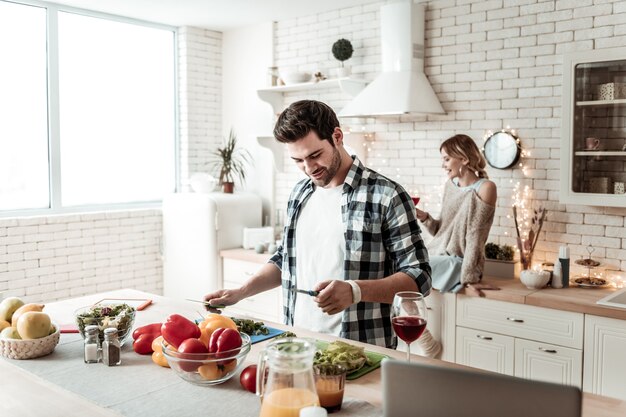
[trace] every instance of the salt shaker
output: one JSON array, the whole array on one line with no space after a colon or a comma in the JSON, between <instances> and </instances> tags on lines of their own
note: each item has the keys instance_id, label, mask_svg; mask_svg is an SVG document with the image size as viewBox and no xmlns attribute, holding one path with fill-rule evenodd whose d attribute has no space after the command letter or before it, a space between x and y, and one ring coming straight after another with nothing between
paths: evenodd
<instances>
[{"instance_id":1,"label":"salt shaker","mask_svg":"<svg viewBox=\"0 0 626 417\"><path fill-rule=\"evenodd\" d=\"M116 328L107 328L104 332L104 341L102 345L103 357L103 363L109 366L115 366L121 364L121 346Z\"/></svg>"},{"instance_id":2,"label":"salt shaker","mask_svg":"<svg viewBox=\"0 0 626 417\"><path fill-rule=\"evenodd\" d=\"M85 327L84 352L84 363L97 363L99 358L98 359L99 347L99 327L95 325L90 325Z\"/></svg>"}]
</instances>

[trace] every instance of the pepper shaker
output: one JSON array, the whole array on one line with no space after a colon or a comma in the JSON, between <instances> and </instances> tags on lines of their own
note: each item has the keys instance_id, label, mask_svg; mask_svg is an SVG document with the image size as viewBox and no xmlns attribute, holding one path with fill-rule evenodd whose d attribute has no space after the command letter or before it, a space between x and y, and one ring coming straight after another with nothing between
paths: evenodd
<instances>
[{"instance_id":1,"label":"pepper shaker","mask_svg":"<svg viewBox=\"0 0 626 417\"><path fill-rule=\"evenodd\" d=\"M562 283L562 287L565 288L569 287L569 271L570 265L569 252L569 248L565 246L561 246L559 249L559 262L561 265Z\"/></svg>"},{"instance_id":2,"label":"pepper shaker","mask_svg":"<svg viewBox=\"0 0 626 417\"><path fill-rule=\"evenodd\" d=\"M97 363L99 360L99 327L95 325L90 325L85 327L84 352L84 363Z\"/></svg>"},{"instance_id":3,"label":"pepper shaker","mask_svg":"<svg viewBox=\"0 0 626 417\"><path fill-rule=\"evenodd\" d=\"M121 347L116 328L107 328L104 332L104 341L102 345L103 357L103 363L109 366L116 366L121 364Z\"/></svg>"}]
</instances>

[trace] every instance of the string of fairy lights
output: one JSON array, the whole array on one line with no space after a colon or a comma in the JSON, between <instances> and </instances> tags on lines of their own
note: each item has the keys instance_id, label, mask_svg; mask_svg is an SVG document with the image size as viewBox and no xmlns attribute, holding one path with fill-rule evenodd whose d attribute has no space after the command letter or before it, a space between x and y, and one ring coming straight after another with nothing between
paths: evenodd
<instances>
[{"instance_id":1,"label":"string of fairy lights","mask_svg":"<svg viewBox=\"0 0 626 417\"><path fill-rule=\"evenodd\" d=\"M504 129L494 132L490 130L485 133L482 140L485 142L493 135L497 133L503 133L510 134L515 140L521 150L520 159L517 165L523 176L522 180L510 178L508 183L512 186L511 203L511 207L515 206L517 208L519 231L522 238L522 244L524 244L529 231L532 226L531 221L533 214L533 206L532 208L533 194L532 189L527 182L528 172L524 159L531 156L530 151L524 150L521 146L521 141L517 134L516 130L507 125ZM503 233L508 237L517 237L511 235L508 230ZM519 249L515 243L513 247L519 254ZM507 213L507 219L510 220L514 217ZM482 150L484 153L484 143Z\"/></svg>"}]
</instances>

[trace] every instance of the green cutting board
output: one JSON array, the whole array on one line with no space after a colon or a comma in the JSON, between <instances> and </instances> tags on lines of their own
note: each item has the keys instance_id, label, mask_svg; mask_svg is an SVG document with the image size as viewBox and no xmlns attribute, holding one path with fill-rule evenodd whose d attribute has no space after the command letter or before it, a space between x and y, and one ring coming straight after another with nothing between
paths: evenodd
<instances>
[{"instance_id":1,"label":"green cutting board","mask_svg":"<svg viewBox=\"0 0 626 417\"><path fill-rule=\"evenodd\" d=\"M389 356L387 355L371 352L366 350L365 354L371 364L366 363L363 367L346 375L346 380L353 380L357 379L366 374L380 367L381 365L381 361L385 358L389 358ZM316 345L319 350L323 350L327 347L329 343L325 341L316 340Z\"/></svg>"}]
</instances>

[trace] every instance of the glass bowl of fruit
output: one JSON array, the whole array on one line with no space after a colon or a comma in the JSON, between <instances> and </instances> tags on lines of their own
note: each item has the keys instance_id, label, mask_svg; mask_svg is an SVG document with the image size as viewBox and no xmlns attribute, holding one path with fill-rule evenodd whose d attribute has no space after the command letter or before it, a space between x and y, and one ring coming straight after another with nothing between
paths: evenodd
<instances>
[{"instance_id":1,"label":"glass bowl of fruit","mask_svg":"<svg viewBox=\"0 0 626 417\"><path fill-rule=\"evenodd\" d=\"M232 342L223 342L217 347L205 346L197 339L189 339L184 341L175 349L164 341L162 345L164 355L170 367L182 379L193 384L203 386L223 383L239 372L251 348L251 341L248 335L232 329L228 329L231 334L237 333L240 338L240 343L234 338ZM230 346L238 346L233 348Z\"/></svg>"}]
</instances>

